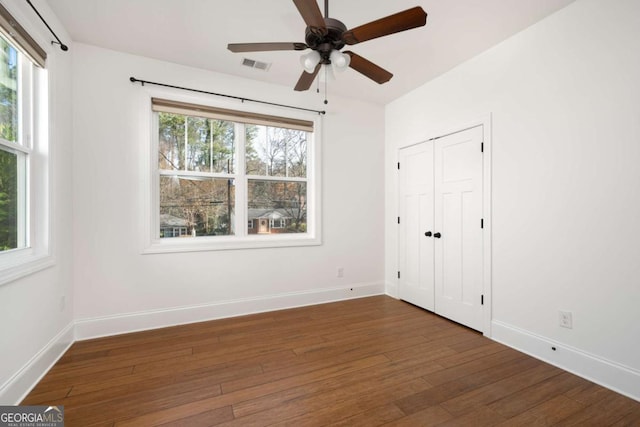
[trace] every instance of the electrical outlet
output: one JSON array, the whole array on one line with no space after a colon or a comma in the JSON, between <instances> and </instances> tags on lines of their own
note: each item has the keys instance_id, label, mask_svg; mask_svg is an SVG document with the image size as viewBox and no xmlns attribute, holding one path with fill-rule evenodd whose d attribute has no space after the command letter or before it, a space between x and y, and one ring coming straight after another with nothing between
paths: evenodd
<instances>
[{"instance_id":1,"label":"electrical outlet","mask_svg":"<svg viewBox=\"0 0 640 427\"><path fill-rule=\"evenodd\" d=\"M344 276L344 268L342 267L338 267L337 270L337 277L339 278L343 278Z\"/></svg>"},{"instance_id":2,"label":"electrical outlet","mask_svg":"<svg viewBox=\"0 0 640 427\"><path fill-rule=\"evenodd\" d=\"M567 311L559 311L559 326L570 329L572 329L572 313Z\"/></svg>"}]
</instances>

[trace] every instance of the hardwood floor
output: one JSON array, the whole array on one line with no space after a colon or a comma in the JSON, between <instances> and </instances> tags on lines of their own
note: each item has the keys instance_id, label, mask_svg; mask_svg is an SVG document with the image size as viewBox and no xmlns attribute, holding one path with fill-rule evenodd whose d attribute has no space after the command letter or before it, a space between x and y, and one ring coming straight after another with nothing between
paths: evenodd
<instances>
[{"instance_id":1,"label":"hardwood floor","mask_svg":"<svg viewBox=\"0 0 640 427\"><path fill-rule=\"evenodd\" d=\"M640 403L620 395L492 341L475 332L403 302L382 296L180 326L75 343L22 403L26 405L64 405L66 426L318 426L324 425L347 426L542 426L549 425L640 426Z\"/></svg>"}]
</instances>

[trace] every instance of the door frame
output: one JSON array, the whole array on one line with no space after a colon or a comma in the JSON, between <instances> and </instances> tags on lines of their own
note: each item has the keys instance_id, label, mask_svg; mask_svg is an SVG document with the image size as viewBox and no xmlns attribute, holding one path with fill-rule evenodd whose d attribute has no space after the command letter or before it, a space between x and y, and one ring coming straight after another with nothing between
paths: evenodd
<instances>
[{"instance_id":1,"label":"door frame","mask_svg":"<svg viewBox=\"0 0 640 427\"><path fill-rule=\"evenodd\" d=\"M482 284L484 300L483 319L483 335L491 338L492 306L492 128L491 124L492 120L491 112L478 118L452 126L443 126L427 133L424 139L407 144L398 146L396 150L396 160L400 158L400 150L422 143L437 139L479 126L483 126L483 147L482 176L483 180L482 209L483 227L484 231L483 238L483 272ZM399 213L400 197L400 180L397 180L397 190L396 213ZM400 265L399 239L396 243L398 249L397 253L396 268ZM396 289L399 289L399 284L396 279Z\"/></svg>"}]
</instances>

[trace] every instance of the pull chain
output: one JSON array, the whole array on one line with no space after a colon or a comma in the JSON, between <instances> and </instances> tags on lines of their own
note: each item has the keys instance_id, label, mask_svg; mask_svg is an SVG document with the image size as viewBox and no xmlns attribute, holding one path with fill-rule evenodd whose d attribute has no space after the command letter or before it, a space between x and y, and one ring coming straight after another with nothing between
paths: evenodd
<instances>
[{"instance_id":1,"label":"pull chain","mask_svg":"<svg viewBox=\"0 0 640 427\"><path fill-rule=\"evenodd\" d=\"M324 66L325 76L324 89L325 95L324 105L328 104L327 95L328 78L328 74L327 65Z\"/></svg>"},{"instance_id":2,"label":"pull chain","mask_svg":"<svg viewBox=\"0 0 640 427\"><path fill-rule=\"evenodd\" d=\"M320 73L324 72L325 76L324 77L324 105L328 104L327 95L327 85L328 75L327 66L323 65L321 71L320 69ZM316 80L316 93L320 94L320 91L321 79L319 74Z\"/></svg>"}]
</instances>

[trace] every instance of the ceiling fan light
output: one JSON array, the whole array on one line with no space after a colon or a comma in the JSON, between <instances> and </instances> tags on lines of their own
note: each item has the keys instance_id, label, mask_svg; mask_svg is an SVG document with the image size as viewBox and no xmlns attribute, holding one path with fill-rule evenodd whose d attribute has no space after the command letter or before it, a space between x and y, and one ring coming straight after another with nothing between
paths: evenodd
<instances>
[{"instance_id":1,"label":"ceiling fan light","mask_svg":"<svg viewBox=\"0 0 640 427\"><path fill-rule=\"evenodd\" d=\"M330 59L331 63L336 71L343 71L349 67L351 57L336 50L333 50L330 55Z\"/></svg>"},{"instance_id":2,"label":"ceiling fan light","mask_svg":"<svg viewBox=\"0 0 640 427\"><path fill-rule=\"evenodd\" d=\"M316 67L321 59L319 52L313 50L308 53L301 56L300 61L303 67L307 73L313 73Z\"/></svg>"}]
</instances>

